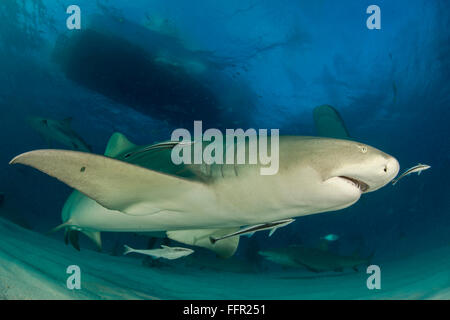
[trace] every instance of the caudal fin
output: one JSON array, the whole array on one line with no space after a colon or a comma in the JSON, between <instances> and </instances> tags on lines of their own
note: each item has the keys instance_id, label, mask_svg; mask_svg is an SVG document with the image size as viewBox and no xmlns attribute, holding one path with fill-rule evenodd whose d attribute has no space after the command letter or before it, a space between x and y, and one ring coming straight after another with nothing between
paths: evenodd
<instances>
[{"instance_id":1,"label":"caudal fin","mask_svg":"<svg viewBox=\"0 0 450 320\"><path fill-rule=\"evenodd\" d=\"M132 252L135 252L133 251L135 250L130 247L126 245L124 245L124 251L123 255L126 255Z\"/></svg>"}]
</instances>

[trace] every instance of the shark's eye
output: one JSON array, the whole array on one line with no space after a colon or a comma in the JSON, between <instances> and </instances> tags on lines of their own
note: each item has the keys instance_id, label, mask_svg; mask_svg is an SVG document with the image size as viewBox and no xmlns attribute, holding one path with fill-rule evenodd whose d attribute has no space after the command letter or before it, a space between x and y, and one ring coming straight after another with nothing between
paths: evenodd
<instances>
[{"instance_id":1,"label":"shark's eye","mask_svg":"<svg viewBox=\"0 0 450 320\"><path fill-rule=\"evenodd\" d=\"M360 149L362 153L366 153L368 149L367 148L366 146L359 146Z\"/></svg>"},{"instance_id":2,"label":"shark's eye","mask_svg":"<svg viewBox=\"0 0 450 320\"><path fill-rule=\"evenodd\" d=\"M387 166L384 167L384 172L387 172Z\"/></svg>"}]
</instances>

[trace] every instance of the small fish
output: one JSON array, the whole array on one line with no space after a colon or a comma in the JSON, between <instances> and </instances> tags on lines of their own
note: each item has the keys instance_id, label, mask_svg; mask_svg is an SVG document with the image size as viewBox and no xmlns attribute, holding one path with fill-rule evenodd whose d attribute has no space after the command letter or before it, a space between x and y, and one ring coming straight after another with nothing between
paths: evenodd
<instances>
[{"instance_id":1,"label":"small fish","mask_svg":"<svg viewBox=\"0 0 450 320\"><path fill-rule=\"evenodd\" d=\"M284 219L278 221L250 226L242 229L238 231L218 238L210 237L210 240L212 244L220 240L235 236L250 234L250 236L255 232L270 229L269 237L275 232L277 228L283 227L295 221L295 219Z\"/></svg>"},{"instance_id":2,"label":"small fish","mask_svg":"<svg viewBox=\"0 0 450 320\"><path fill-rule=\"evenodd\" d=\"M177 247L169 247L161 244L161 249L139 250L134 249L126 245L123 247L125 248L124 255L131 253L136 253L150 256L156 259L162 258L172 260L184 257L190 255L195 251L187 248Z\"/></svg>"},{"instance_id":3,"label":"small fish","mask_svg":"<svg viewBox=\"0 0 450 320\"><path fill-rule=\"evenodd\" d=\"M321 237L321 239L329 241L335 241L339 239L339 236L334 234L328 234L328 235Z\"/></svg>"},{"instance_id":4,"label":"small fish","mask_svg":"<svg viewBox=\"0 0 450 320\"><path fill-rule=\"evenodd\" d=\"M399 180L408 175L412 173L417 172L419 176L421 172L430 168L431 168L431 166L423 164L419 164L415 166L408 169L402 174L397 178L392 181L392 185L395 185Z\"/></svg>"}]
</instances>

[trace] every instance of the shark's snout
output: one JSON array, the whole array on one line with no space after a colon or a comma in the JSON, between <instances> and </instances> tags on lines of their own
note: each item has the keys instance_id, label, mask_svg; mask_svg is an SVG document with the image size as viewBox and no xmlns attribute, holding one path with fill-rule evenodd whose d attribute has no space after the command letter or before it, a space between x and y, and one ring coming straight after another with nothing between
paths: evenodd
<instances>
[{"instance_id":1,"label":"shark's snout","mask_svg":"<svg viewBox=\"0 0 450 320\"><path fill-rule=\"evenodd\" d=\"M386 164L386 173L389 174L390 180L388 181L390 181L398 174L400 167L399 162L393 157L389 157Z\"/></svg>"},{"instance_id":2,"label":"shark's snout","mask_svg":"<svg viewBox=\"0 0 450 320\"><path fill-rule=\"evenodd\" d=\"M367 193L377 190L392 181L398 173L399 169L399 162L393 157L375 149L372 149L370 154L365 157L361 157L356 161L349 161L350 163L342 166L333 171L328 181L336 183L344 189L353 190L357 193Z\"/></svg>"},{"instance_id":3,"label":"shark's snout","mask_svg":"<svg viewBox=\"0 0 450 320\"><path fill-rule=\"evenodd\" d=\"M364 186L361 190L364 193L371 192L379 189L387 184L395 178L399 171L399 164L397 160L393 157L385 154L385 155L376 158L372 163L368 164L366 169L360 171L362 173L356 174L356 178L362 182Z\"/></svg>"},{"instance_id":4,"label":"shark's snout","mask_svg":"<svg viewBox=\"0 0 450 320\"><path fill-rule=\"evenodd\" d=\"M393 156L385 155L381 161L381 170L378 170L377 164L374 167L373 172L370 176L368 180L369 180L369 188L364 192L371 192L379 189L387 184L394 179L397 175L399 171L400 167L398 162Z\"/></svg>"}]
</instances>

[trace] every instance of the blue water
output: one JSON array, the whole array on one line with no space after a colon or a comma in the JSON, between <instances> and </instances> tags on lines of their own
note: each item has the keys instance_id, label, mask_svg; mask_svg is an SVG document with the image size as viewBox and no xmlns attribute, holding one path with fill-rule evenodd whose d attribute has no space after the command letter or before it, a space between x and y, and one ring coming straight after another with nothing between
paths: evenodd
<instances>
[{"instance_id":1,"label":"blue water","mask_svg":"<svg viewBox=\"0 0 450 320\"><path fill-rule=\"evenodd\" d=\"M339 240L330 244L330 250L344 254L361 251L363 255L375 252L374 263L382 264L418 256L445 247L445 256L436 254L426 262L431 266L439 266L447 256L450 243L449 184L450 144L449 140L450 66L450 3L446 1L330 1L162 1L76 1L81 10L82 31L96 24L110 34L147 51L158 50L175 54L179 63L192 63L192 75L183 89L177 88L182 106L165 112L148 105L157 98L137 90L136 77L124 78L120 85L106 82L99 88L98 79L89 85L89 75L83 74L77 80L55 60L54 51L60 35L71 36L80 30L67 30L65 10L73 1L19 0L1 0L0 8L0 190L5 196L4 206L18 213L14 217L37 233L43 233L61 223L61 209L71 190L68 186L33 169L7 165L13 157L23 152L50 147L27 123L27 117L38 116L59 119L73 117L73 129L91 145L95 153L102 153L111 134L119 130L139 145L168 140L173 129L192 125L193 120L204 120L210 128L280 128L280 134L316 135L311 111L318 105L329 104L338 109L353 139L380 149L398 159L402 171L419 163L430 164L432 169L405 178L394 187L389 185L373 193L363 195L355 205L342 210L303 217L268 238L266 232L256 233L252 238L242 238L234 259L256 266L254 272L284 272L279 266L269 263L256 254L258 250L300 244L317 247L321 236L332 233L340 236ZM125 243L144 248L149 239L132 234L105 233L103 237L105 253L115 252ZM376 3L381 9L381 30L368 30L366 7ZM85 62L79 63L91 43L78 52L71 48L76 69L84 71ZM112 49L96 54L112 61L111 70L118 70ZM203 90L220 102L193 99ZM84 237L81 241L82 250L93 250L93 245ZM128 71L137 60L131 55L128 64L121 67ZM51 238L62 243L62 234L54 234ZM214 261L215 257L200 249L201 254ZM125 90L120 96L116 95L119 87ZM177 298L176 293L168 294L164 297ZM216 297L237 297L231 293ZM53 147L67 148L56 143Z\"/></svg>"}]
</instances>

